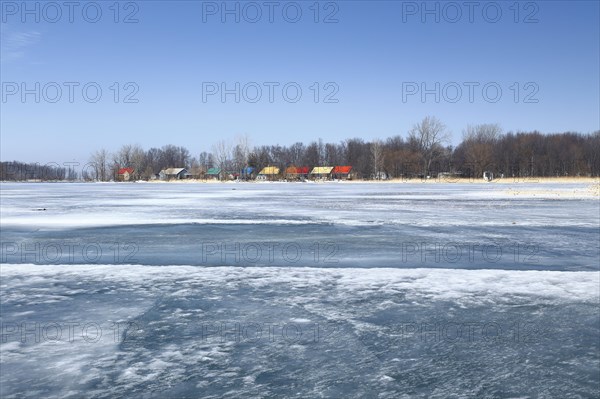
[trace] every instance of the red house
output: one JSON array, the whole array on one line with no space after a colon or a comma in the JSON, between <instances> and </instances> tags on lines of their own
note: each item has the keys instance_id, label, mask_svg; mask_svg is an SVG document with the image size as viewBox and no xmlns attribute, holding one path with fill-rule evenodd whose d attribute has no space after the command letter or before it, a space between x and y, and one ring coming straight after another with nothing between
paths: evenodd
<instances>
[{"instance_id":1,"label":"red house","mask_svg":"<svg viewBox=\"0 0 600 399\"><path fill-rule=\"evenodd\" d=\"M129 181L132 176L134 172L134 169L129 167L127 168L120 168L118 171L118 180L121 181Z\"/></svg>"},{"instance_id":2,"label":"red house","mask_svg":"<svg viewBox=\"0 0 600 399\"><path fill-rule=\"evenodd\" d=\"M308 166L300 167L290 166L285 170L285 174L286 178L293 179L298 179L307 178L310 171Z\"/></svg>"},{"instance_id":3,"label":"red house","mask_svg":"<svg viewBox=\"0 0 600 399\"><path fill-rule=\"evenodd\" d=\"M332 172L332 177L335 179L348 179L350 174L352 170L352 166L335 166Z\"/></svg>"}]
</instances>

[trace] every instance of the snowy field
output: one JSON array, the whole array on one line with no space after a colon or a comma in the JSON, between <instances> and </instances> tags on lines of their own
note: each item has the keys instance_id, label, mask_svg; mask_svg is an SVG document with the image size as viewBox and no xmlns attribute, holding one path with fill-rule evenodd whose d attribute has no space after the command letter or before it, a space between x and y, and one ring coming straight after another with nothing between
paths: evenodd
<instances>
[{"instance_id":1,"label":"snowy field","mask_svg":"<svg viewBox=\"0 0 600 399\"><path fill-rule=\"evenodd\" d=\"M0 397L31 398L332 397L434 398L599 397L600 390L600 201L587 184L283 184L1 184L1 288Z\"/></svg>"}]
</instances>

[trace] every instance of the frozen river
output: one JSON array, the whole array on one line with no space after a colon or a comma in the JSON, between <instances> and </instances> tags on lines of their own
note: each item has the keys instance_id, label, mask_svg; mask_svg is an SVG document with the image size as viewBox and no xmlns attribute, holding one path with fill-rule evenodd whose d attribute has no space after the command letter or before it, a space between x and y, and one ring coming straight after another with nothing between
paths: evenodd
<instances>
[{"instance_id":1,"label":"frozen river","mask_svg":"<svg viewBox=\"0 0 600 399\"><path fill-rule=\"evenodd\" d=\"M600 203L585 184L346 184L1 184L1 315L2 323L0 396L5 397L322 397L597 397L600 386Z\"/></svg>"}]
</instances>

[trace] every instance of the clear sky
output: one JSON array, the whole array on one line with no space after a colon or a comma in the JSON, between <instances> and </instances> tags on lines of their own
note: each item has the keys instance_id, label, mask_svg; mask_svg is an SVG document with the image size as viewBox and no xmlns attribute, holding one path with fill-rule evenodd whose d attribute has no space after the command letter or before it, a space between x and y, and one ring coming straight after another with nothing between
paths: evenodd
<instances>
[{"instance_id":1,"label":"clear sky","mask_svg":"<svg viewBox=\"0 0 600 399\"><path fill-rule=\"evenodd\" d=\"M72 9L62 3L2 1L1 106L1 160L50 162L85 161L93 150L103 147L111 151L126 143L139 143L145 148L167 144L185 145L195 156L218 140L248 134L252 145L306 143L319 138L336 142L350 137L377 138L406 134L412 125L427 115L435 115L447 125L457 144L467 124L499 123L505 131L538 130L546 133L572 131L587 133L600 129L600 42L600 10L598 1L476 2L327 1L259 2L142 1L134 2L75 2ZM222 82L230 93L221 100ZM239 102L235 102L237 81ZM103 95L95 99L98 87Z\"/></svg>"}]
</instances>

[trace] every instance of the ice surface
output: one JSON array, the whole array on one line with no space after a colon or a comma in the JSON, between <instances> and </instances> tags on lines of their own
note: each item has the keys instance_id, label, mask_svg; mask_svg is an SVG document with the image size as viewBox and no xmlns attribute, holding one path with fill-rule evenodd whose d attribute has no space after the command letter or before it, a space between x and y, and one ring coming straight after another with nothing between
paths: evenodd
<instances>
[{"instance_id":1,"label":"ice surface","mask_svg":"<svg viewBox=\"0 0 600 399\"><path fill-rule=\"evenodd\" d=\"M597 397L600 378L600 296L599 237L600 211L598 197L555 194L586 188L575 185L518 185L526 194L513 195L506 185L282 184L193 185L159 184L1 184L2 227L0 397L112 398L253 397L407 397ZM256 244L263 245L263 258L254 261ZM460 258L455 257L454 246L464 249ZM94 260L94 250L100 248L103 255ZM57 259L55 247L64 249ZM87 244L90 253L80 253ZM296 261L296 249L303 251Z\"/></svg>"},{"instance_id":2,"label":"ice surface","mask_svg":"<svg viewBox=\"0 0 600 399\"><path fill-rule=\"evenodd\" d=\"M88 263L96 257L83 255L84 250L93 252L100 246L102 254L94 263L134 263L154 265L202 265L347 267L423 267L534 270L599 270L598 253L600 214L598 197L588 195L556 197L555 193L586 192L586 186L573 184L514 184L522 192L537 190L536 196L512 196L510 184L290 184L2 184L1 228L2 242L16 244L19 248L3 247L4 261L11 263ZM39 256L25 251L40 243ZM52 256L57 251L52 245L60 246L63 256ZM70 257L69 245L78 245Z\"/></svg>"},{"instance_id":3,"label":"ice surface","mask_svg":"<svg viewBox=\"0 0 600 399\"><path fill-rule=\"evenodd\" d=\"M134 397L148 391L158 397L239 396L283 395L303 397L325 396L362 397L378 391L384 398L401 395L448 396L454 393L500 396L517 394L560 396L574 391L591 394L594 388L598 346L597 311L600 281L598 272L514 271L499 270L262 268L116 265L3 265L3 332L7 342L2 344L3 397L18 392L42 392L53 397L78 397L82 391L92 397ZM84 335L81 326L94 324L104 332L96 343L96 326ZM64 336L58 341L47 339L57 335L50 327L61 324ZM30 327L22 344L23 332L9 329L24 322ZM71 339L66 323L78 324ZM115 323L120 323L124 329L117 337ZM529 385L533 377L540 385Z\"/></svg>"}]
</instances>

